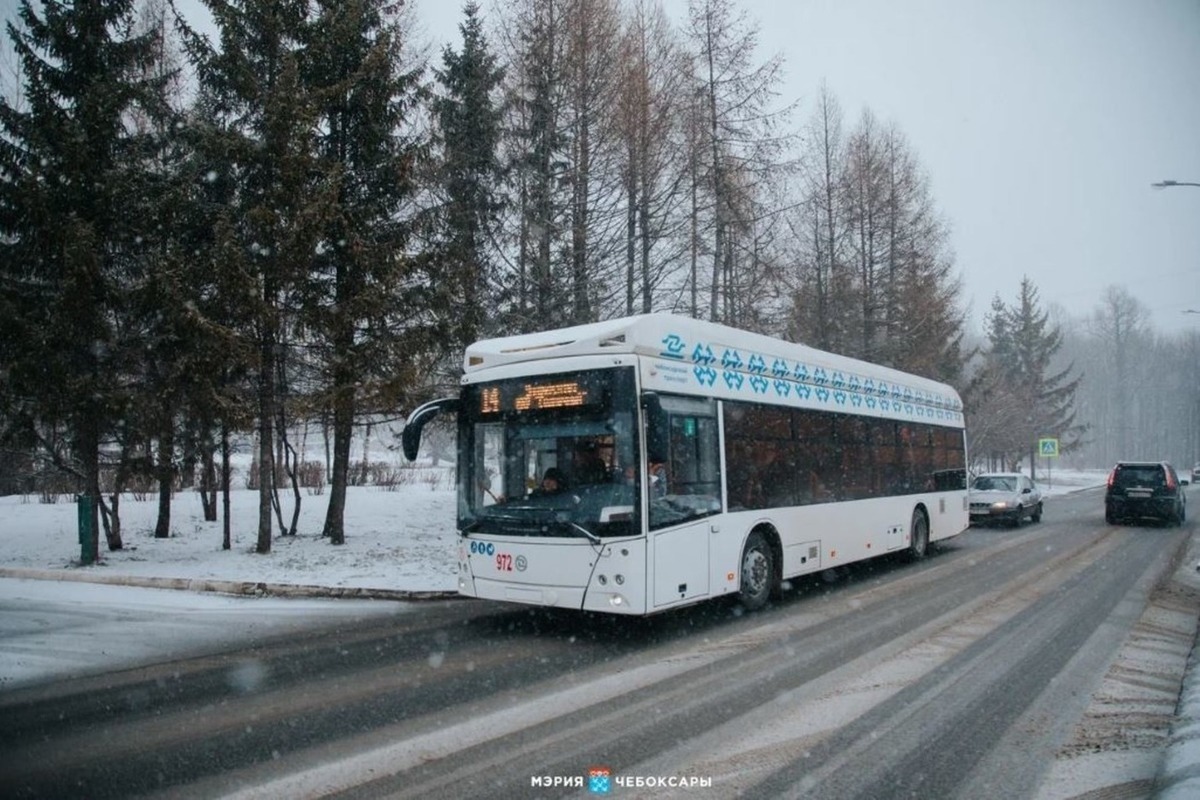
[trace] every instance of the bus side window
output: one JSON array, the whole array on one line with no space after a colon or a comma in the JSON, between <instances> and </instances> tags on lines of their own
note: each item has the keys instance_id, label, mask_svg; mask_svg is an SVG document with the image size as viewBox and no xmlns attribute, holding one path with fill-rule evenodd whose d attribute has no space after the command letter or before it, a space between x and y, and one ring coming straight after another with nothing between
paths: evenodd
<instances>
[{"instance_id":1,"label":"bus side window","mask_svg":"<svg viewBox=\"0 0 1200 800\"><path fill-rule=\"evenodd\" d=\"M721 507L721 485L719 441L715 404L710 400L661 396L656 408L647 410L645 434L647 453L665 458L665 473L668 483L665 498L651 498L649 523L651 528L681 523L719 511Z\"/></svg>"}]
</instances>

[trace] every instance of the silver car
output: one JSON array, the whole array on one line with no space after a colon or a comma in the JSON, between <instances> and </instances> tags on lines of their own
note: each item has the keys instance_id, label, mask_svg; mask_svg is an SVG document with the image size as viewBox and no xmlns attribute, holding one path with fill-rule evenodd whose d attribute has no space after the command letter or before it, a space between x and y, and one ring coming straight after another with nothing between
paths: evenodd
<instances>
[{"instance_id":1,"label":"silver car","mask_svg":"<svg viewBox=\"0 0 1200 800\"><path fill-rule=\"evenodd\" d=\"M969 509L970 521L972 525L1003 523L1016 527L1027 517L1033 522L1040 522L1043 509L1043 494L1034 481L1021 473L987 473L976 476L969 489Z\"/></svg>"}]
</instances>

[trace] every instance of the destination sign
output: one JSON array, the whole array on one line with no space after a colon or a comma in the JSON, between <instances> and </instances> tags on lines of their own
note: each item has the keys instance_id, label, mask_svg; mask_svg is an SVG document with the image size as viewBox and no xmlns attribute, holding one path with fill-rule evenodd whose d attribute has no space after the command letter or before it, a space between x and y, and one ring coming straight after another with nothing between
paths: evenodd
<instances>
[{"instance_id":1,"label":"destination sign","mask_svg":"<svg viewBox=\"0 0 1200 800\"><path fill-rule=\"evenodd\" d=\"M505 412L528 412L588 406L590 389L578 381L532 382L526 381L516 381L500 386L491 386L480 388L480 414L493 414Z\"/></svg>"}]
</instances>

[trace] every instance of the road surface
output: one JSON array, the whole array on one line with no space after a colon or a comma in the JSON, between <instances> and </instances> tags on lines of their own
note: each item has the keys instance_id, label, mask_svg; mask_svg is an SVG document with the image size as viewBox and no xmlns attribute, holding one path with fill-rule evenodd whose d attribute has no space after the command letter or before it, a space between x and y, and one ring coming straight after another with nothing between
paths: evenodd
<instances>
[{"instance_id":1,"label":"road surface","mask_svg":"<svg viewBox=\"0 0 1200 800\"><path fill-rule=\"evenodd\" d=\"M1106 526L1099 493L1087 492L1048 501L1044 521L1017 529L973 529L915 564L891 558L823 574L789 587L781 601L755 615L722 602L644 620L546 612L471 601L434 602L415 613L337 624L208 655L0 694L0 786L5 797L258 797L433 798L594 797L606 789L613 797L1069 798L1097 788L1121 797L1149 796L1200 612L1199 594L1170 580L1188 551L1193 527Z\"/></svg>"}]
</instances>

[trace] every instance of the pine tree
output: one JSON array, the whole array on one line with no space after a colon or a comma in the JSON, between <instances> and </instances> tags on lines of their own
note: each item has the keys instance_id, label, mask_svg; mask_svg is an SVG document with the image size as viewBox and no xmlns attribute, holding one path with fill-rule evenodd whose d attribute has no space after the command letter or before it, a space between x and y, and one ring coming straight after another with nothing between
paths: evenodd
<instances>
[{"instance_id":1,"label":"pine tree","mask_svg":"<svg viewBox=\"0 0 1200 800\"><path fill-rule=\"evenodd\" d=\"M7 31L21 64L20 98L0 98L0 362L3 367L6 429L40 443L59 467L76 476L83 492L101 505L101 450L115 433L129 400L123 355L133 346L128 304L120 288L138 267L137 256L143 240L139 174L146 137L128 124L136 109L157 114L161 86L142 69L155 58L155 33L133 34L134 0L80 0L74 2L22 0ZM69 450L56 448L58 431L66 432ZM93 519L93 560L98 554L98 523ZM109 548L120 548L122 543L110 528Z\"/></svg>"},{"instance_id":2,"label":"pine tree","mask_svg":"<svg viewBox=\"0 0 1200 800\"><path fill-rule=\"evenodd\" d=\"M988 365L991 389L1004 402L992 403L1006 409L1005 437L996 439L996 447L1003 449L1005 458L1015 465L1024 455L1029 457L1031 478L1035 475L1037 439L1044 437L1059 438L1059 453L1068 453L1081 443L1088 426L1075 423L1074 397L1081 378L1072 376L1075 367L1069 363L1065 368L1055 369L1054 357L1062 345L1062 335L1058 326L1050 326L1048 312L1040 309L1037 289L1028 277L1023 277L1015 306L1007 307L997 299L993 303L993 313L990 319Z\"/></svg>"},{"instance_id":3,"label":"pine tree","mask_svg":"<svg viewBox=\"0 0 1200 800\"><path fill-rule=\"evenodd\" d=\"M220 145L224 132L214 121L220 119L214 99L203 88L183 115L178 145L186 156L178 171L178 180L171 183L171 200L165 207L172 213L169 231L179 254L178 268L185 291L182 331L186 338L188 387L183 406L189 438L184 446L201 464L201 495L206 520L216 520L218 486L222 496L223 549L232 548L230 508L231 434L253 428L253 397L249 379L255 360L253 340L249 334L257 308L255 280L246 263L247 254L239 244L236 219L237 173L231 170ZM222 458L219 473L216 462L218 452Z\"/></svg>"},{"instance_id":4,"label":"pine tree","mask_svg":"<svg viewBox=\"0 0 1200 800\"><path fill-rule=\"evenodd\" d=\"M316 167L324 185L319 238L312 259L312 277L304 290L308 333L317 340L323 359L319 406L332 409L334 439L329 502L323 533L335 544L344 544L344 513L354 421L363 405L392 409L415 380L432 337L431 281L415 273L424 267L406 253L415 222L406 208L418 190L416 174L421 166L426 143L414 132L413 119L426 96L419 69L403 69L401 25L389 11L394 4L380 0L320 0L307 29L302 75L304 90L313 97L316 125Z\"/></svg>"},{"instance_id":5,"label":"pine tree","mask_svg":"<svg viewBox=\"0 0 1200 800\"><path fill-rule=\"evenodd\" d=\"M462 49L457 52L447 47L442 52L443 68L435 72L443 92L433 103L434 120L442 143L438 182L445 194L438 254L444 287L455 300L458 311L451 323L449 342L459 351L485 331L492 336L501 332L487 321L497 319L488 312L499 304L490 289L498 281L491 254L502 203L501 191L502 171L498 155L503 115L494 98L504 73L490 49L481 27L478 5L470 1L464 8L464 21L459 27L462 37Z\"/></svg>"},{"instance_id":6,"label":"pine tree","mask_svg":"<svg viewBox=\"0 0 1200 800\"><path fill-rule=\"evenodd\" d=\"M315 114L311 95L303 90L300 56L309 4L304 0L203 0L219 32L220 46L216 47L205 37L188 30L185 40L210 116L194 120L198 155L214 164L218 182L230 182L229 207L219 214L224 224L217 244L253 285L253 299L242 332L253 344L256 429L258 439L259 519L256 552L271 551L272 511L276 511L277 437L284 437L283 403L287 369L285 339L295 319L298 287L306 280L329 200L315 163L312 143Z\"/></svg>"}]
</instances>

